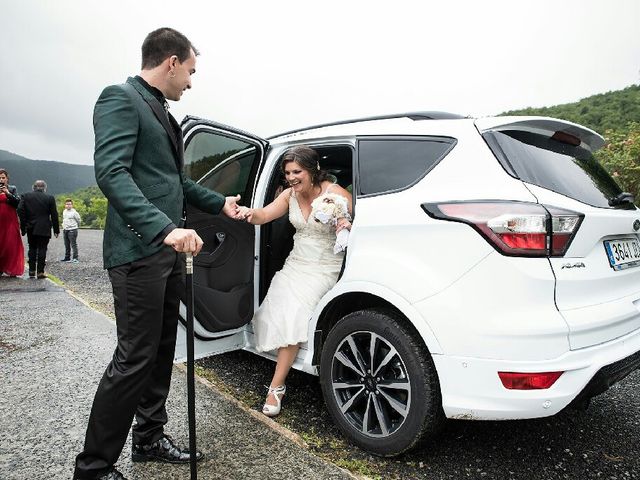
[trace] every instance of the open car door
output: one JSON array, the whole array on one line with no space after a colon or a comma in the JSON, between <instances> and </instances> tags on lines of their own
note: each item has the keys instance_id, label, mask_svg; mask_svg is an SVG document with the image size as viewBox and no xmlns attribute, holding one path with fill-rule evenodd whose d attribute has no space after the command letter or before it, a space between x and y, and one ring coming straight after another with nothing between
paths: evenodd
<instances>
[{"instance_id":1,"label":"open car door","mask_svg":"<svg viewBox=\"0 0 640 480\"><path fill-rule=\"evenodd\" d=\"M194 229L204 241L203 249L194 259L193 267L195 357L199 358L243 348L246 340L245 327L251 320L254 312L254 260L255 226L228 218L224 214L214 215L188 205L186 227ZM268 143L263 139L225 125L193 117L186 117L182 123L185 145L185 174L201 185L225 196L241 195L240 205L251 206L255 186L266 154ZM186 308L183 302L180 307L180 320L176 345L175 361L180 362L186 360Z\"/></svg>"}]
</instances>

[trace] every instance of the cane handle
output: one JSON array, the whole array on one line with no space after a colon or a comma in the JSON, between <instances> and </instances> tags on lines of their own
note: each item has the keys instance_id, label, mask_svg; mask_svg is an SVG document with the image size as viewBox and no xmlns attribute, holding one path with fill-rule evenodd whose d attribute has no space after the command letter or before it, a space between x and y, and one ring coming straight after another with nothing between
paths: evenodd
<instances>
[{"instance_id":1,"label":"cane handle","mask_svg":"<svg viewBox=\"0 0 640 480\"><path fill-rule=\"evenodd\" d=\"M193 272L193 256L191 252L187 252L186 255L186 273L188 274L192 274Z\"/></svg>"}]
</instances>

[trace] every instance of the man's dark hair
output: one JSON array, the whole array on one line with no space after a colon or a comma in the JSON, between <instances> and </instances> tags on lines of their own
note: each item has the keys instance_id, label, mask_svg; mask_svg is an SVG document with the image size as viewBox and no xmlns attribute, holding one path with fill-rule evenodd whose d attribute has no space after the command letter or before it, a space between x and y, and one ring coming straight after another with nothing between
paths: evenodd
<instances>
[{"instance_id":1,"label":"man's dark hair","mask_svg":"<svg viewBox=\"0 0 640 480\"><path fill-rule=\"evenodd\" d=\"M65 203L66 203L68 202L73 204L73 200L71 198L67 198L66 200L65 198Z\"/></svg>"},{"instance_id":2,"label":"man's dark hair","mask_svg":"<svg viewBox=\"0 0 640 480\"><path fill-rule=\"evenodd\" d=\"M142 69L150 69L158 66L167 58L175 54L181 63L189 59L192 48L196 56L199 55L199 51L193 46L186 36L176 30L167 27L163 27L153 31L147 35L142 45Z\"/></svg>"}]
</instances>

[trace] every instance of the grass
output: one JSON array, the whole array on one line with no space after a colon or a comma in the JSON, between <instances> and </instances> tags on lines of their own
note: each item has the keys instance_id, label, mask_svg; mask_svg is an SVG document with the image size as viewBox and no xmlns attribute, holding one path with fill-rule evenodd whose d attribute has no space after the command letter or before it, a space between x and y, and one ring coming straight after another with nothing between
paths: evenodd
<instances>
[{"instance_id":1,"label":"grass","mask_svg":"<svg viewBox=\"0 0 640 480\"><path fill-rule=\"evenodd\" d=\"M364 458L353 458L352 451L353 447L349 446L344 439L336 437L326 432L318 433L313 426L306 430L295 431L297 430L288 426L287 427L299 434L314 452L318 456L330 462L355 474L361 475L374 480L382 479L382 477L376 463Z\"/></svg>"},{"instance_id":2,"label":"grass","mask_svg":"<svg viewBox=\"0 0 640 480\"><path fill-rule=\"evenodd\" d=\"M50 273L48 273L46 274L49 279L57 285L64 287L64 283L61 279Z\"/></svg>"},{"instance_id":3,"label":"grass","mask_svg":"<svg viewBox=\"0 0 640 480\"><path fill-rule=\"evenodd\" d=\"M350 471L350 472L365 476L373 480L381 480L383 477L375 473L375 471L372 467L371 463L364 461L356 459L337 459L332 462L340 467Z\"/></svg>"},{"instance_id":4,"label":"grass","mask_svg":"<svg viewBox=\"0 0 640 480\"><path fill-rule=\"evenodd\" d=\"M220 378L216 373L209 369L204 368L198 365L194 365L194 371L196 375L207 380L215 386L219 390L232 396L243 403L250 408L254 404L260 401L260 397L256 394L251 392L243 392L228 385L223 381Z\"/></svg>"}]
</instances>

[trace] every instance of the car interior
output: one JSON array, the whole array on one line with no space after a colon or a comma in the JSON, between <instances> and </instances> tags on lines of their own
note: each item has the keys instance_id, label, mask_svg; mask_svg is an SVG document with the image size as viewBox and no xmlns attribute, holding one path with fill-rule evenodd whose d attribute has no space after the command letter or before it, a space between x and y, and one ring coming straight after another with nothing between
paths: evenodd
<instances>
[{"instance_id":1,"label":"car interior","mask_svg":"<svg viewBox=\"0 0 640 480\"><path fill-rule=\"evenodd\" d=\"M261 264L259 296L261 302L266 294L272 278L283 266L286 259L293 247L293 238L295 231L286 215L261 227ZM320 166L335 178L336 183L350 191L353 181L353 161L354 153L352 147L347 145L316 146L309 145L318 152L320 159ZM266 198L265 204L271 202L287 185L280 167L274 169Z\"/></svg>"},{"instance_id":2,"label":"car interior","mask_svg":"<svg viewBox=\"0 0 640 480\"><path fill-rule=\"evenodd\" d=\"M235 329L249 323L253 315L254 275L254 262L255 226L228 218L223 215L212 215L189 205L187 209L188 227L196 230L204 242L203 250L194 259L194 311L199 323L208 331L212 333ZM293 245L294 228L286 215L261 227L261 262L259 299L262 303L275 272L281 269ZM253 177L256 173L255 151L248 150L229 159L229 164L205 177L200 182L203 186L227 195L243 194L244 199L252 197L244 191L244 186L250 190ZM320 166L334 176L337 183L346 189L351 190L354 153L352 147L346 145L314 146L320 155ZM272 174L265 203L271 202L286 186L283 174L278 166Z\"/></svg>"}]
</instances>

